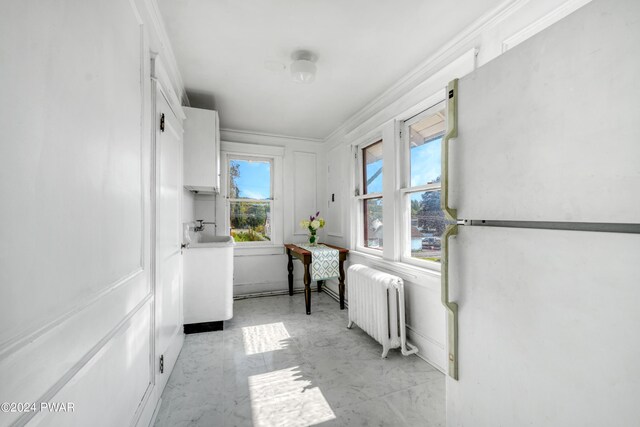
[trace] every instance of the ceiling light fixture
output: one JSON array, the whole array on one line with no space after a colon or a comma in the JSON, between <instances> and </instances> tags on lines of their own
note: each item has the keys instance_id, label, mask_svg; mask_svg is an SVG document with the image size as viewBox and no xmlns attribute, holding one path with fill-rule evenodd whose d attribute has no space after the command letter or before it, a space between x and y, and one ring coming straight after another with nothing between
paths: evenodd
<instances>
[{"instance_id":1,"label":"ceiling light fixture","mask_svg":"<svg viewBox=\"0 0 640 427\"><path fill-rule=\"evenodd\" d=\"M292 78L295 82L308 84L314 82L317 68L315 63L318 58L312 53L305 50L300 50L293 53L292 56L293 61L290 67Z\"/></svg>"}]
</instances>

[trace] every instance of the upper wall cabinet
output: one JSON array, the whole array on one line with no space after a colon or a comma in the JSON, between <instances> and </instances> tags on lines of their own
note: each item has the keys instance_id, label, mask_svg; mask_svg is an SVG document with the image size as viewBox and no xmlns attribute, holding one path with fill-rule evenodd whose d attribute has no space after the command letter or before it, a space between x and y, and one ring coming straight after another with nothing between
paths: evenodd
<instances>
[{"instance_id":1,"label":"upper wall cabinet","mask_svg":"<svg viewBox=\"0 0 640 427\"><path fill-rule=\"evenodd\" d=\"M204 193L218 193L220 189L220 143L219 120L217 111L183 107L186 117L184 124L184 187L188 190Z\"/></svg>"}]
</instances>

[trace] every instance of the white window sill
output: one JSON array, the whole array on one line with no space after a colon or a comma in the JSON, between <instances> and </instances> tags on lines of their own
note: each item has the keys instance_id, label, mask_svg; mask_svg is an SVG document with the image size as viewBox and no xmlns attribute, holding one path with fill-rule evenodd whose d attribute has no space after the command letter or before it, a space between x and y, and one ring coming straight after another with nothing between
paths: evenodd
<instances>
[{"instance_id":1,"label":"white window sill","mask_svg":"<svg viewBox=\"0 0 640 427\"><path fill-rule=\"evenodd\" d=\"M381 255L374 255L361 251L356 250L350 251L349 255L353 256L357 259L359 257L364 259L373 266L377 266L384 270L397 274L404 279L413 281L419 279L420 276L428 276L440 278L441 274L439 270L429 268L407 263L383 259Z\"/></svg>"},{"instance_id":2,"label":"white window sill","mask_svg":"<svg viewBox=\"0 0 640 427\"><path fill-rule=\"evenodd\" d=\"M277 255L281 255L285 254L283 245L248 245L244 246L240 244L236 244L234 248L234 256L238 257L247 256L258 256Z\"/></svg>"},{"instance_id":3,"label":"white window sill","mask_svg":"<svg viewBox=\"0 0 640 427\"><path fill-rule=\"evenodd\" d=\"M353 252L354 252L365 255L369 255L373 257L382 259L383 252L382 248L379 249L375 248L371 248L358 245L354 250Z\"/></svg>"}]
</instances>

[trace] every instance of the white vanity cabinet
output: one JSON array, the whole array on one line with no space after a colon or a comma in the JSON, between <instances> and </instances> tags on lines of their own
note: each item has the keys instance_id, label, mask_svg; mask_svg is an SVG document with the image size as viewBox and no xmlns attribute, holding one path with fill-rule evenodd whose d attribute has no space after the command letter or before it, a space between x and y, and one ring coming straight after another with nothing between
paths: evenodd
<instances>
[{"instance_id":1,"label":"white vanity cabinet","mask_svg":"<svg viewBox=\"0 0 640 427\"><path fill-rule=\"evenodd\" d=\"M203 193L218 193L220 189L220 143L219 120L217 111L186 107L182 107L187 117L184 123L184 186L187 190Z\"/></svg>"}]
</instances>

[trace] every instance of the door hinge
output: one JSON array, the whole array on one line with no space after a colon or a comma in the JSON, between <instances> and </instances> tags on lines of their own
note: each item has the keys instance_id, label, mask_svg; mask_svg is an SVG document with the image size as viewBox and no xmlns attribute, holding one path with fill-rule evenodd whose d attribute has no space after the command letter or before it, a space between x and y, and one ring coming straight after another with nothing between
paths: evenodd
<instances>
[{"instance_id":1,"label":"door hinge","mask_svg":"<svg viewBox=\"0 0 640 427\"><path fill-rule=\"evenodd\" d=\"M354 195L357 196L355 197L360 196L360 192L359 188L356 188L354 192Z\"/></svg>"},{"instance_id":2,"label":"door hinge","mask_svg":"<svg viewBox=\"0 0 640 427\"><path fill-rule=\"evenodd\" d=\"M159 365L159 369L161 374L164 373L164 356L162 355L160 356Z\"/></svg>"},{"instance_id":3,"label":"door hinge","mask_svg":"<svg viewBox=\"0 0 640 427\"><path fill-rule=\"evenodd\" d=\"M160 119L160 131L163 132L165 131L165 115L166 114L162 113Z\"/></svg>"}]
</instances>

